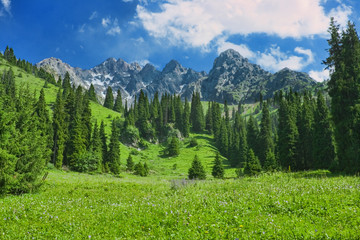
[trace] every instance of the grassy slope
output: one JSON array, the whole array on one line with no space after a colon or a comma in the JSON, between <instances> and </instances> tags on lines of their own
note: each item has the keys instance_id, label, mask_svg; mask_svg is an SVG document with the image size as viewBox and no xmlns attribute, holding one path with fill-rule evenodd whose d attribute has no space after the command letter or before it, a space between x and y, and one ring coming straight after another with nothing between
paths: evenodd
<instances>
[{"instance_id":1,"label":"grassy slope","mask_svg":"<svg viewBox=\"0 0 360 240\"><path fill-rule=\"evenodd\" d=\"M300 239L355 239L359 237L360 227L360 185L357 177L334 177L306 178L292 174L279 173L252 178L231 179L227 180L187 181L181 180L171 181L156 177L142 178L138 177L116 178L109 175L92 175L51 171L40 193L17 196L9 196L0 200L0 239L7 239L139 239Z\"/></svg>"},{"instance_id":2,"label":"grassy slope","mask_svg":"<svg viewBox=\"0 0 360 240\"><path fill-rule=\"evenodd\" d=\"M211 174L211 170L213 159L215 155L213 145L211 147L212 137L204 134L202 135L196 134L198 135L192 135L199 141L199 147L189 148L187 147L188 143L182 143L181 152L179 156L171 158L165 157L162 156L163 145L156 145L150 144L149 149L140 151L121 145L121 160L123 168L126 164L126 159L131 151L139 153L133 157L135 162L141 161L149 164L153 174L164 177L166 176L172 178L185 178L195 154L197 154L207 170L209 177ZM38 95L44 84L44 80L37 78L21 69L15 66L11 66L14 73L17 86L27 86ZM109 137L110 133L111 120L116 117L121 117L121 115L94 102L91 102L91 106L93 121L97 120L100 125L101 120L103 120L107 126L106 131ZM47 103L50 111L51 111L51 107L55 102L58 89L55 85L49 84L49 88L44 89ZM0 72L9 69L10 65L4 60L0 58ZM229 177L234 175L234 169L230 169L226 171ZM176 169L172 170L175 163L177 165ZM22 77L18 77L21 72Z\"/></svg>"},{"instance_id":3,"label":"grassy slope","mask_svg":"<svg viewBox=\"0 0 360 240\"><path fill-rule=\"evenodd\" d=\"M36 77L31 74L26 73L24 70L15 66L10 66L4 59L0 58L0 73L7 70L11 67L14 73L15 77L15 81L18 88L22 86L25 87L29 87L30 91L36 93L36 96L38 96L40 91L43 87L45 82L44 80ZM108 127L106 129L107 132L110 133L111 120L116 117L121 117L121 114L118 113L106 108L102 107L101 105L91 101L91 107L93 119L94 121L97 120L99 124L103 120ZM48 84L48 88L44 89L45 94L45 98L50 111L51 111L51 108L56 100L56 96L59 88L51 84ZM22 77L19 76L21 73Z\"/></svg>"}]
</instances>

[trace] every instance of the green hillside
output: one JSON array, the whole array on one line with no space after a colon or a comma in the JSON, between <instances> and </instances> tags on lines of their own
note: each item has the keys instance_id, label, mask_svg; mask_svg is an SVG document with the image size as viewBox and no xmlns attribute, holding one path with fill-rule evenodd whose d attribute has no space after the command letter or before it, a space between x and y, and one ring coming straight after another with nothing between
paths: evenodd
<instances>
[{"instance_id":1,"label":"green hillside","mask_svg":"<svg viewBox=\"0 0 360 240\"><path fill-rule=\"evenodd\" d=\"M16 66L10 64L4 59L0 57L0 73L10 68L13 70L15 77L15 82L18 88L23 87L28 87L32 93L33 91L38 97L40 91L43 87L45 83L45 80L38 78L33 75L26 72L22 69ZM98 124L103 120L107 127L106 129L109 134L110 132L110 127L112 118L121 117L121 114L104 107L97 103L91 101L91 105L92 115L93 121L98 120ZM44 89L46 102L49 109L52 113L52 107L56 99L56 95L58 91L58 87L48 83L48 87Z\"/></svg>"},{"instance_id":2,"label":"green hillside","mask_svg":"<svg viewBox=\"0 0 360 240\"><path fill-rule=\"evenodd\" d=\"M150 174L168 178L186 178L188 170L190 166L195 154L197 154L205 167L209 178L211 175L211 170L216 150L213 146L213 141L212 136L205 134L192 134L190 138L180 143L180 155L176 157L168 157L164 156L163 151L166 148L161 144L149 144L147 149L141 150L121 144L121 151L120 156L122 169L125 170L126 160L130 152L133 156L133 159L136 163L140 161L148 164L151 170ZM15 82L18 88L23 87L27 87L38 96L45 83L43 79L34 76L26 72L22 69L16 66L10 65L7 61L0 57L0 72L7 70L11 67L15 76ZM92 121L98 120L98 125L102 120L106 125L106 132L109 137L112 129L110 128L112 119L118 117L122 118L121 114L104 107L97 103L91 101ZM48 83L48 87L44 89L46 102L49 110L52 112L52 107L56 99L56 95L58 91L58 87ZM195 147L189 147L189 142L192 137L197 139L199 145ZM235 176L235 171L229 167L226 171L226 177L231 177ZM204 102L203 104L205 112L207 109L207 102Z\"/></svg>"}]
</instances>

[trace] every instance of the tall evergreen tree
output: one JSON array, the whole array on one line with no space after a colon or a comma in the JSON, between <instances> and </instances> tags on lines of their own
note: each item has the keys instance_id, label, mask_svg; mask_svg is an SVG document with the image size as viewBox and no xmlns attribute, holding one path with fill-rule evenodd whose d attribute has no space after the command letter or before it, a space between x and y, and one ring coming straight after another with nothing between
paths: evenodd
<instances>
[{"instance_id":1,"label":"tall evergreen tree","mask_svg":"<svg viewBox=\"0 0 360 240\"><path fill-rule=\"evenodd\" d=\"M102 159L104 171L109 171L108 166L109 166L108 161L108 151L107 142L107 138L105 130L105 125L103 121L101 121L100 129L99 133L101 141L102 157Z\"/></svg>"},{"instance_id":2,"label":"tall evergreen tree","mask_svg":"<svg viewBox=\"0 0 360 240\"><path fill-rule=\"evenodd\" d=\"M260 131L258 139L259 149L259 159L262 166L264 166L265 160L266 160L266 156L269 151L274 153L274 145L272 136L271 121L269 109L267 104L263 103L262 113L262 117L260 125Z\"/></svg>"},{"instance_id":3,"label":"tall evergreen tree","mask_svg":"<svg viewBox=\"0 0 360 240\"><path fill-rule=\"evenodd\" d=\"M220 179L224 178L224 168L222 162L222 160L221 160L218 152L215 157L214 165L212 170L212 174L214 178L220 178Z\"/></svg>"},{"instance_id":4,"label":"tall evergreen tree","mask_svg":"<svg viewBox=\"0 0 360 240\"><path fill-rule=\"evenodd\" d=\"M113 109L114 105L114 98L112 89L109 85L106 92L106 94L104 104L103 106L110 109Z\"/></svg>"},{"instance_id":5,"label":"tall evergreen tree","mask_svg":"<svg viewBox=\"0 0 360 240\"><path fill-rule=\"evenodd\" d=\"M202 105L200 99L200 94L199 92L193 93L193 94L191 106L191 110L190 117L192 125L192 128L194 132L201 132L204 130L205 124L205 120Z\"/></svg>"},{"instance_id":6,"label":"tall evergreen tree","mask_svg":"<svg viewBox=\"0 0 360 240\"><path fill-rule=\"evenodd\" d=\"M116 120L113 120L112 125L112 129L109 146L108 159L107 158L111 172L115 174L119 174L120 172L120 143L119 139L120 135L119 130L116 123Z\"/></svg>"},{"instance_id":7,"label":"tall evergreen tree","mask_svg":"<svg viewBox=\"0 0 360 240\"><path fill-rule=\"evenodd\" d=\"M247 157L247 161L244 169L244 173L251 176L254 175L259 174L261 171L261 165L258 158L255 155L252 149L249 149Z\"/></svg>"},{"instance_id":8,"label":"tall evergreen tree","mask_svg":"<svg viewBox=\"0 0 360 240\"><path fill-rule=\"evenodd\" d=\"M185 137L189 137L190 129L190 107L187 98L185 98L183 118L183 136Z\"/></svg>"},{"instance_id":9,"label":"tall evergreen tree","mask_svg":"<svg viewBox=\"0 0 360 240\"><path fill-rule=\"evenodd\" d=\"M190 169L188 171L188 178L190 179L194 179L205 180L206 178L206 173L204 168L197 156L196 154L195 156Z\"/></svg>"},{"instance_id":10,"label":"tall evergreen tree","mask_svg":"<svg viewBox=\"0 0 360 240\"><path fill-rule=\"evenodd\" d=\"M61 94L61 90L59 90L57 94L56 103L55 101L53 112L53 124L52 122L53 130L53 136L52 161L56 168L61 168L63 164L63 154L65 146L65 142L67 138L65 128L66 128L65 121L65 116L64 101L62 98Z\"/></svg>"},{"instance_id":11,"label":"tall evergreen tree","mask_svg":"<svg viewBox=\"0 0 360 240\"><path fill-rule=\"evenodd\" d=\"M179 144L178 139L174 136L173 138L172 136L171 142L169 144L168 149L167 147L167 152L169 156L176 156L180 154Z\"/></svg>"},{"instance_id":12,"label":"tall evergreen tree","mask_svg":"<svg viewBox=\"0 0 360 240\"><path fill-rule=\"evenodd\" d=\"M118 90L117 91L117 95L114 106L113 110L117 112L122 113L124 110L122 102L122 97L120 89Z\"/></svg>"},{"instance_id":13,"label":"tall evergreen tree","mask_svg":"<svg viewBox=\"0 0 360 240\"><path fill-rule=\"evenodd\" d=\"M336 168L335 155L335 149L333 132L333 128L331 124L329 112L328 107L326 106L324 98L320 90L317 94L317 101L316 110L314 116L314 128L313 151L313 155L314 161L313 168L318 169L332 169Z\"/></svg>"},{"instance_id":14,"label":"tall evergreen tree","mask_svg":"<svg viewBox=\"0 0 360 240\"><path fill-rule=\"evenodd\" d=\"M346 30L340 35L338 26L332 18L331 20L329 31L331 37L328 41L329 45L329 57L324 62L330 70L330 79L328 83L329 91L331 98L331 110L335 128L335 137L337 145L337 153L339 161L339 170L350 173L354 173L360 170L360 144L356 127L360 123L357 117L360 113L360 108L358 107L360 96L360 92L359 88L360 84L360 42L354 24L349 22Z\"/></svg>"},{"instance_id":15,"label":"tall evergreen tree","mask_svg":"<svg viewBox=\"0 0 360 240\"><path fill-rule=\"evenodd\" d=\"M259 149L258 146L258 141L259 131L258 126L255 119L254 119L253 115L250 115L250 117L247 123L247 140L248 148L253 150L256 156L258 154L257 150Z\"/></svg>"},{"instance_id":16,"label":"tall evergreen tree","mask_svg":"<svg viewBox=\"0 0 360 240\"><path fill-rule=\"evenodd\" d=\"M87 93L89 100L96 102L97 102L97 99L94 86L92 85L94 84L91 84Z\"/></svg>"}]
</instances>

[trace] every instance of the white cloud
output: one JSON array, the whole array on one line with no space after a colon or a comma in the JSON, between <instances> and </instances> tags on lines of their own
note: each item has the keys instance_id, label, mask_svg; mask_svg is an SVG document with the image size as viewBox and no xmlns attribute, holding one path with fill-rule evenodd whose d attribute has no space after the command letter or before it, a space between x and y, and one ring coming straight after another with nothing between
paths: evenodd
<instances>
[{"instance_id":1,"label":"white cloud","mask_svg":"<svg viewBox=\"0 0 360 240\"><path fill-rule=\"evenodd\" d=\"M329 23L329 17L334 16L342 24L348 17L351 13L351 8L343 4L333 9L327 15L321 5L322 0L251 0L224 0L220 1L216 0L171 0L164 3L160 4L161 11L153 12L140 5L137 6L137 16L150 35L159 38L166 38L171 44L176 45L180 43L194 47L205 47L214 40L220 37L224 37L235 34L247 35L253 33L264 33L270 35L275 35L283 38L290 37L294 38L311 37L315 35L326 36Z\"/></svg>"},{"instance_id":2,"label":"white cloud","mask_svg":"<svg viewBox=\"0 0 360 240\"><path fill-rule=\"evenodd\" d=\"M1 4L2 3L4 8L6 12L10 13L11 7L11 0L1 0Z\"/></svg>"},{"instance_id":3,"label":"white cloud","mask_svg":"<svg viewBox=\"0 0 360 240\"><path fill-rule=\"evenodd\" d=\"M114 26L110 28L106 33L107 35L111 35L114 36L121 33L119 32L121 31L119 26Z\"/></svg>"},{"instance_id":4,"label":"white cloud","mask_svg":"<svg viewBox=\"0 0 360 240\"><path fill-rule=\"evenodd\" d=\"M103 27L108 27L108 25L109 25L111 21L110 18L102 18L102 19L101 23Z\"/></svg>"},{"instance_id":5,"label":"white cloud","mask_svg":"<svg viewBox=\"0 0 360 240\"><path fill-rule=\"evenodd\" d=\"M255 58L255 53L250 50L246 45L242 44L238 45L227 41L221 40L217 42L218 47L217 48L218 55L219 54L228 49L232 49L238 52L244 57L251 59Z\"/></svg>"},{"instance_id":6,"label":"white cloud","mask_svg":"<svg viewBox=\"0 0 360 240\"><path fill-rule=\"evenodd\" d=\"M114 36L120 34L121 30L118 23L118 19L116 18L112 21L110 17L106 18L103 18L101 23L104 28L107 29L106 34Z\"/></svg>"},{"instance_id":7,"label":"white cloud","mask_svg":"<svg viewBox=\"0 0 360 240\"><path fill-rule=\"evenodd\" d=\"M92 12L92 13L89 18L89 20L93 20L93 19L97 18L98 14L97 11L96 11Z\"/></svg>"},{"instance_id":8,"label":"white cloud","mask_svg":"<svg viewBox=\"0 0 360 240\"><path fill-rule=\"evenodd\" d=\"M321 71L316 71L312 70L309 72L309 76L315 80L319 82L321 82L325 80L328 80L330 75L330 74L328 69L325 69Z\"/></svg>"},{"instance_id":9,"label":"white cloud","mask_svg":"<svg viewBox=\"0 0 360 240\"><path fill-rule=\"evenodd\" d=\"M299 71L313 62L314 62L314 57L312 51L309 49L304 49L300 47L296 47L294 50L295 53L300 54L298 55L290 55L289 53L285 53L281 51L279 46L274 46L263 53L258 53L256 57L256 63L260 65L264 68L268 70L274 71L278 71L286 67L294 70ZM306 56L298 56L300 55L305 55Z\"/></svg>"}]
</instances>

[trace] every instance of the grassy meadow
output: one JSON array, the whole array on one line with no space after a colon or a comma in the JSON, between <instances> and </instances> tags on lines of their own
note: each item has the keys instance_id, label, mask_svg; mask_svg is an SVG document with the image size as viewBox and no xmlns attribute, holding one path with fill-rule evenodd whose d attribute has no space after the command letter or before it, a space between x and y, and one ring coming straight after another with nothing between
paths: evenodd
<instances>
[{"instance_id":1,"label":"grassy meadow","mask_svg":"<svg viewBox=\"0 0 360 240\"><path fill-rule=\"evenodd\" d=\"M18 196L8 196L0 199L0 239L237 239L358 239L360 235L360 182L358 177L338 177L321 174L283 173L265 174L258 177L221 180L191 181L179 179L175 180L165 179L156 175L143 178L124 173L120 178L109 175L92 175L54 170L50 170L40 192Z\"/></svg>"}]
</instances>

